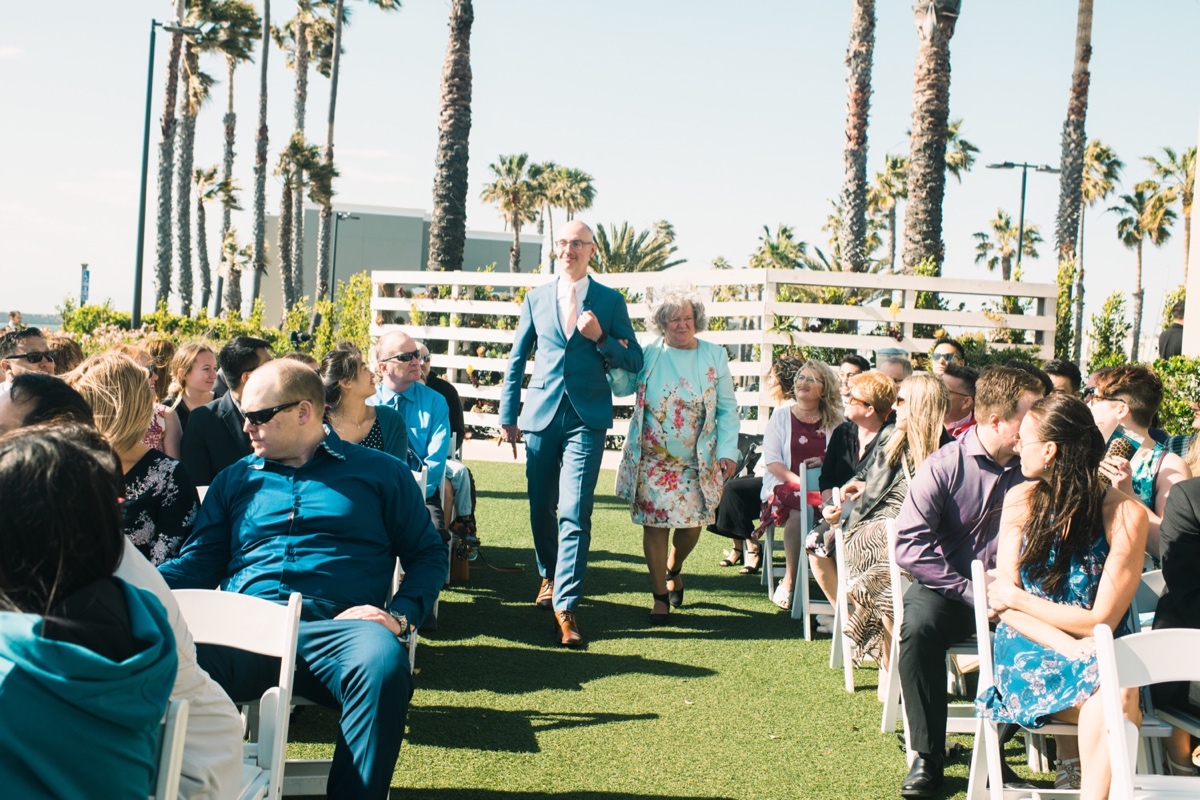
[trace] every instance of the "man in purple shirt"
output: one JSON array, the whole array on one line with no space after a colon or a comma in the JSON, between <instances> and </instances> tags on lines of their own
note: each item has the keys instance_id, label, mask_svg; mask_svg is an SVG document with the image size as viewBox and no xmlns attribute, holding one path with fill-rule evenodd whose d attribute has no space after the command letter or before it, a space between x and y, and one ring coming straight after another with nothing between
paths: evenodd
<instances>
[{"instance_id":1,"label":"man in purple shirt","mask_svg":"<svg viewBox=\"0 0 1200 800\"><path fill-rule=\"evenodd\" d=\"M975 409L977 424L959 439L934 452L916 472L896 522L897 537L896 560L915 580L905 594L898 666L906 713L909 744L918 754L900 790L903 797L932 797L942 782L947 714L945 659L948 648L974 633L970 566L977 557L991 568L995 559L995 541L1006 490L1024 480L1014 448L1020 424L1031 405L1044 394L1042 385L1032 374L1006 367L985 369L976 383Z\"/></svg>"}]
</instances>

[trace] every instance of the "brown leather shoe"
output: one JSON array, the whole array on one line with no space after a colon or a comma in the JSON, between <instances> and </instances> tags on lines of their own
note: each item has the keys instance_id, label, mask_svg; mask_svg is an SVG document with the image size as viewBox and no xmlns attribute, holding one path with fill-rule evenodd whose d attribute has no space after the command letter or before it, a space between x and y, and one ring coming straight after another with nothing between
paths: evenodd
<instances>
[{"instance_id":1,"label":"brown leather shoe","mask_svg":"<svg viewBox=\"0 0 1200 800\"><path fill-rule=\"evenodd\" d=\"M583 644L583 640L578 628L575 613L569 610L555 611L557 633L560 635L560 645L568 647L577 647Z\"/></svg>"},{"instance_id":2,"label":"brown leather shoe","mask_svg":"<svg viewBox=\"0 0 1200 800\"><path fill-rule=\"evenodd\" d=\"M543 577L535 602L538 607L547 610L553 610L553 590L554 584L553 579Z\"/></svg>"}]
</instances>

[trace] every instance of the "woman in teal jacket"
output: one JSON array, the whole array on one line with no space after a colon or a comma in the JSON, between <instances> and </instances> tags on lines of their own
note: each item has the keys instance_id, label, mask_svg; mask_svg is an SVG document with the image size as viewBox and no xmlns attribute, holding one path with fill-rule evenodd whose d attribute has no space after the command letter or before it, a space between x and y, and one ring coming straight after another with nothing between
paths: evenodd
<instances>
[{"instance_id":1,"label":"woman in teal jacket","mask_svg":"<svg viewBox=\"0 0 1200 800\"><path fill-rule=\"evenodd\" d=\"M0 786L5 797L108 798L144 798L150 793L156 773L156 742L176 673L175 643L164 609L152 595L112 576L123 551L123 527L118 505L119 477L85 448L54 432L27 428L0 439L0 505L6 512L0 531L0 743Z\"/></svg>"},{"instance_id":2,"label":"woman in teal jacket","mask_svg":"<svg viewBox=\"0 0 1200 800\"><path fill-rule=\"evenodd\" d=\"M680 574L684 560L697 543L702 526L713 523L725 481L732 477L739 455L737 446L739 420L727 353L723 347L697 339L696 333L706 328L704 305L694 294L673 290L661 298L652 319L661 336L645 348L643 366L635 378L621 370L609 370L614 394L637 396L616 480L616 495L630 502L632 522L643 525L643 544L655 602L648 619L655 624L668 622L670 608L683 605L683 590ZM667 541L672 528L675 536Z\"/></svg>"}]
</instances>

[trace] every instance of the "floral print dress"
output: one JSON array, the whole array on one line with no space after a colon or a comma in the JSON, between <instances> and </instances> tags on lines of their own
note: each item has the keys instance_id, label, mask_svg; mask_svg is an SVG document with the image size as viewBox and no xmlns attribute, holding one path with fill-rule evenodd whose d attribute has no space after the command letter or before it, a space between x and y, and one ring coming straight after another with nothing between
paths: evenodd
<instances>
[{"instance_id":1,"label":"floral print dress","mask_svg":"<svg viewBox=\"0 0 1200 800\"><path fill-rule=\"evenodd\" d=\"M697 527L709 522L700 485L697 443L705 421L704 387L714 382L712 375L702 382L698 373L698 350L665 348L653 372L647 376L643 412L642 446L638 479L631 510L633 523L649 526L675 528Z\"/></svg>"},{"instance_id":2,"label":"floral print dress","mask_svg":"<svg viewBox=\"0 0 1200 800\"><path fill-rule=\"evenodd\" d=\"M995 685L975 701L978 711L1000 722L1016 723L1032 729L1046 724L1054 713L1079 705L1095 693L1100 680L1095 652L1077 659L1068 658L1057 651L1032 641L1001 621L996 629L994 643ZM1100 534L1089 552L1071 564L1064 587L1057 596L1050 596L1022 570L1022 586L1033 595L1071 606L1092 608L1109 551L1107 539ZM1130 631L1127 618L1114 634L1120 636ZM1052 549L1049 560L1053 564L1057 551Z\"/></svg>"},{"instance_id":3,"label":"floral print dress","mask_svg":"<svg viewBox=\"0 0 1200 800\"><path fill-rule=\"evenodd\" d=\"M198 494L194 483L182 464L159 451L151 449L125 474L125 498L122 504L125 534L136 548L155 566L177 557L183 544L190 535L199 509Z\"/></svg>"}]
</instances>

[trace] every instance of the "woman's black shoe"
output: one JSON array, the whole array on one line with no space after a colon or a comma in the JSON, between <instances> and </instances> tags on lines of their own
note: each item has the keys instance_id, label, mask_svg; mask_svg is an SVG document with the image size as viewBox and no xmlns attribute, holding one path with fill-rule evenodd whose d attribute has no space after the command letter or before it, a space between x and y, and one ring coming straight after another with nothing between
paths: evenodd
<instances>
[{"instance_id":1,"label":"woman's black shoe","mask_svg":"<svg viewBox=\"0 0 1200 800\"><path fill-rule=\"evenodd\" d=\"M667 613L655 613L652 611L648 616L649 621L653 624L659 625L668 623L670 618L669 609ZM652 594L653 599L657 602L669 606L669 597L667 593L662 594Z\"/></svg>"},{"instance_id":2,"label":"woman's black shoe","mask_svg":"<svg viewBox=\"0 0 1200 800\"><path fill-rule=\"evenodd\" d=\"M668 590L669 605L675 608L680 608L683 604L684 590L681 585L678 590ZM668 580L677 582L680 574L680 570L673 571L667 570L666 575Z\"/></svg>"}]
</instances>

